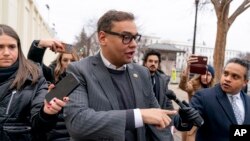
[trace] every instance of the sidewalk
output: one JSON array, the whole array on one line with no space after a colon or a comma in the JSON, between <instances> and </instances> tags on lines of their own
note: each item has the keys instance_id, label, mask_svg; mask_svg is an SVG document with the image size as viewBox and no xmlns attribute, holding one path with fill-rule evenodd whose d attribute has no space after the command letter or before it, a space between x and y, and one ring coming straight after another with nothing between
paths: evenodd
<instances>
[{"instance_id":1,"label":"sidewalk","mask_svg":"<svg viewBox=\"0 0 250 141\"><path fill-rule=\"evenodd\" d=\"M186 92L183 91L178 88L178 84L169 84L169 89L174 91L174 92L176 95L178 99L182 101L183 100L187 101L188 99ZM181 132L177 131L178 132L174 133L174 141L181 141L182 137L181 139ZM179 109L179 106L173 101L174 108L177 110Z\"/></svg>"}]
</instances>

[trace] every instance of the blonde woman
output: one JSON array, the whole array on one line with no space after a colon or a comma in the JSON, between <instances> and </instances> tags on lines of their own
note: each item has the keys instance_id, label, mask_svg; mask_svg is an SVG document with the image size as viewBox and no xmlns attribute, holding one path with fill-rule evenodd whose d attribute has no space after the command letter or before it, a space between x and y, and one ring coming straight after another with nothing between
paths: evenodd
<instances>
[{"instance_id":1,"label":"blonde woman","mask_svg":"<svg viewBox=\"0 0 250 141\"><path fill-rule=\"evenodd\" d=\"M78 56L76 51L72 46L72 49L70 53L65 52L64 54L62 51L64 47L63 43L61 41L53 39L43 39L41 40L34 40L31 45L30 49L28 53L28 59L41 64L43 68L43 72L45 77L47 81L54 84L55 83L56 83L63 78L66 74L65 70L70 62L77 61L79 60L79 56ZM51 66L46 66L43 62L43 57L45 52L47 48L54 52L61 52L57 57L50 65Z\"/></svg>"},{"instance_id":2,"label":"blonde woman","mask_svg":"<svg viewBox=\"0 0 250 141\"><path fill-rule=\"evenodd\" d=\"M54 88L53 84L57 83L59 81L64 77L66 76L66 70L69 64L74 61L78 61L79 59L75 49L71 47L71 51L67 53L67 52L63 53L65 49L65 45L60 41L53 39L44 39L40 40L34 40L28 53L28 59L41 64L43 69L43 73L47 81L50 85L49 84L49 89ZM47 135L47 141L59 141L57 140L69 141L70 137L67 131L64 121L63 116L61 111L58 115L58 119L57 124L53 130ZM48 47L52 52L60 52L56 59L52 62L50 66L46 66L43 62L43 58L45 51Z\"/></svg>"},{"instance_id":3,"label":"blonde woman","mask_svg":"<svg viewBox=\"0 0 250 141\"><path fill-rule=\"evenodd\" d=\"M63 78L66 74L65 72L67 67L68 67L69 63L76 61L80 60L79 59L78 55L77 54L75 49L72 49L72 53L60 53L54 61L52 62L50 66L52 67L56 67L54 69L53 76L54 74L54 82L57 82ZM53 83L53 80L52 81Z\"/></svg>"},{"instance_id":4,"label":"blonde woman","mask_svg":"<svg viewBox=\"0 0 250 141\"><path fill-rule=\"evenodd\" d=\"M186 69L182 72L181 77L180 83L179 84L179 88L186 92L187 92L189 101L191 101L190 100L196 91L200 89L212 87L214 84L214 69L211 65L207 65L207 70L206 74L201 75L199 74L195 75L193 78L189 79L190 71L189 73L190 68L190 64L193 62L197 62L199 58L192 56L191 55L187 61L187 65ZM195 137L197 129L198 128L194 127L189 131L185 132L182 133L182 141L195 141Z\"/></svg>"}]
</instances>

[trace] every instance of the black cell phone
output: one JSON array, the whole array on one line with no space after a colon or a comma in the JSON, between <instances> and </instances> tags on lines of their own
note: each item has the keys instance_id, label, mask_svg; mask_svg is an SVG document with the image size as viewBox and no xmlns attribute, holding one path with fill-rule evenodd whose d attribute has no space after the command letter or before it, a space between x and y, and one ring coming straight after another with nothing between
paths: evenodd
<instances>
[{"instance_id":1,"label":"black cell phone","mask_svg":"<svg viewBox=\"0 0 250 141\"><path fill-rule=\"evenodd\" d=\"M72 53L73 45L65 43L63 43L64 49L66 54L67 53Z\"/></svg>"},{"instance_id":2,"label":"black cell phone","mask_svg":"<svg viewBox=\"0 0 250 141\"><path fill-rule=\"evenodd\" d=\"M47 102L49 102L55 97L59 99L63 100L63 97L68 96L73 90L79 86L79 84L80 84L78 80L75 76L74 74L70 73L68 74L61 80L56 84L55 88L54 88L45 96L45 100L46 98Z\"/></svg>"},{"instance_id":3,"label":"black cell phone","mask_svg":"<svg viewBox=\"0 0 250 141\"><path fill-rule=\"evenodd\" d=\"M205 74L206 74L207 68L207 62L208 58L205 56L194 56L192 57L196 57L198 58L198 62L191 63L190 66L190 73Z\"/></svg>"}]
</instances>

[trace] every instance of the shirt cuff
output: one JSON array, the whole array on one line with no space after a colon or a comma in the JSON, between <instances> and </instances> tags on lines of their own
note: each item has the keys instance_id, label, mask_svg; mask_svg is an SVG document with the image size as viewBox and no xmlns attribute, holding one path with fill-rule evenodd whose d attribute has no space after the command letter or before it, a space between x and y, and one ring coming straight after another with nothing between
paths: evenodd
<instances>
[{"instance_id":1,"label":"shirt cuff","mask_svg":"<svg viewBox=\"0 0 250 141\"><path fill-rule=\"evenodd\" d=\"M142 117L140 110L141 109L135 109L133 110L134 112L135 126L135 128L143 127L144 125Z\"/></svg>"}]
</instances>

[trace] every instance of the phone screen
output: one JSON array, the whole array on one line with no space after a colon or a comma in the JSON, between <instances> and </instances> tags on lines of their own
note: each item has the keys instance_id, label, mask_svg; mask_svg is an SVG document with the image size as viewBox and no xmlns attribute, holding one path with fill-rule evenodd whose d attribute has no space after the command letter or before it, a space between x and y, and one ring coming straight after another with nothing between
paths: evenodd
<instances>
[{"instance_id":1,"label":"phone screen","mask_svg":"<svg viewBox=\"0 0 250 141\"><path fill-rule=\"evenodd\" d=\"M70 74L66 74L68 75L66 76L56 84L55 88L52 89L45 97L48 102L52 100L55 97L59 99L63 100L63 97L67 96L79 85L80 85L79 81L77 79L73 74L69 73Z\"/></svg>"}]
</instances>

